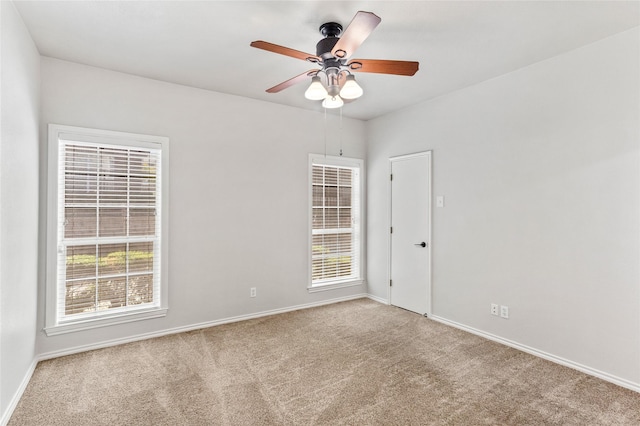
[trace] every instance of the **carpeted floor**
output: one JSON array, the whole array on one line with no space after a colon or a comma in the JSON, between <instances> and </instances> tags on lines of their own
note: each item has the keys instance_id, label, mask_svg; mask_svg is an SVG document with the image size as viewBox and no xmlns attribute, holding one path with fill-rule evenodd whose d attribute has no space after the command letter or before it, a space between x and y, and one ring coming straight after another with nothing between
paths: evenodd
<instances>
[{"instance_id":1,"label":"carpeted floor","mask_svg":"<svg viewBox=\"0 0 640 426\"><path fill-rule=\"evenodd\" d=\"M29 425L359 425L546 425L640 425L640 394L427 319L414 313L362 299L133 343L40 362L8 426Z\"/></svg>"}]
</instances>

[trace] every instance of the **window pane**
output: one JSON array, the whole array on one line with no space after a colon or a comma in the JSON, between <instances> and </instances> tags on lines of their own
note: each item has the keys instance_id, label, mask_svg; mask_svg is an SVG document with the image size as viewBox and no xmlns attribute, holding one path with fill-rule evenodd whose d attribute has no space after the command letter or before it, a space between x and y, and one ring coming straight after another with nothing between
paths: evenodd
<instances>
[{"instance_id":1,"label":"window pane","mask_svg":"<svg viewBox=\"0 0 640 426\"><path fill-rule=\"evenodd\" d=\"M339 169L339 185L342 186L351 186L352 178L352 170L342 168L344 169Z\"/></svg>"},{"instance_id":2,"label":"window pane","mask_svg":"<svg viewBox=\"0 0 640 426\"><path fill-rule=\"evenodd\" d=\"M352 271L352 260L351 256L341 256L336 259L337 261L337 267L336 272L337 276L341 277L350 276Z\"/></svg>"},{"instance_id":3,"label":"window pane","mask_svg":"<svg viewBox=\"0 0 640 426\"><path fill-rule=\"evenodd\" d=\"M99 279L98 284L98 304L97 309L98 311L125 306L126 304L126 277L118 277L120 278Z\"/></svg>"},{"instance_id":4,"label":"window pane","mask_svg":"<svg viewBox=\"0 0 640 426\"><path fill-rule=\"evenodd\" d=\"M313 208L312 217L312 223L313 229L322 229L323 227L324 222L323 217L323 209L319 208Z\"/></svg>"},{"instance_id":5,"label":"window pane","mask_svg":"<svg viewBox=\"0 0 640 426\"><path fill-rule=\"evenodd\" d=\"M335 186L325 186L325 206L337 206L337 202L338 200L337 196L338 192L338 188Z\"/></svg>"},{"instance_id":6,"label":"window pane","mask_svg":"<svg viewBox=\"0 0 640 426\"><path fill-rule=\"evenodd\" d=\"M126 236L126 220L127 208L108 208L101 207L99 210L99 221L100 225L99 232L99 237L120 236Z\"/></svg>"},{"instance_id":7,"label":"window pane","mask_svg":"<svg viewBox=\"0 0 640 426\"><path fill-rule=\"evenodd\" d=\"M351 209L347 208L340 208L338 213L339 217L339 228L349 228L352 226L351 213Z\"/></svg>"},{"instance_id":8,"label":"window pane","mask_svg":"<svg viewBox=\"0 0 640 426\"><path fill-rule=\"evenodd\" d=\"M96 147L67 144L65 147L65 173L85 175L97 175L98 167L98 151Z\"/></svg>"},{"instance_id":9,"label":"window pane","mask_svg":"<svg viewBox=\"0 0 640 426\"><path fill-rule=\"evenodd\" d=\"M101 175L99 178L99 196L100 204L126 204L128 196L128 181L126 176L110 175Z\"/></svg>"},{"instance_id":10,"label":"window pane","mask_svg":"<svg viewBox=\"0 0 640 426\"><path fill-rule=\"evenodd\" d=\"M337 262L335 257L328 257L324 259L323 267L324 269L323 279L332 278L336 278L337 276L337 270L336 266Z\"/></svg>"},{"instance_id":11,"label":"window pane","mask_svg":"<svg viewBox=\"0 0 640 426\"><path fill-rule=\"evenodd\" d=\"M322 241L323 253L326 254L333 254L337 252L338 239L336 234L326 234L322 236Z\"/></svg>"},{"instance_id":12,"label":"window pane","mask_svg":"<svg viewBox=\"0 0 640 426\"><path fill-rule=\"evenodd\" d=\"M311 204L315 207L322 207L323 205L323 187L319 185L313 185L313 204Z\"/></svg>"},{"instance_id":13,"label":"window pane","mask_svg":"<svg viewBox=\"0 0 640 426\"><path fill-rule=\"evenodd\" d=\"M325 169L321 166L314 165L312 168L312 183L315 184L323 184L323 169Z\"/></svg>"},{"instance_id":14,"label":"window pane","mask_svg":"<svg viewBox=\"0 0 640 426\"><path fill-rule=\"evenodd\" d=\"M95 310L96 289L96 284L95 280L88 280L84 281L74 281L66 283L65 302L65 315L78 314L76 313L90 312Z\"/></svg>"},{"instance_id":15,"label":"window pane","mask_svg":"<svg viewBox=\"0 0 640 426\"><path fill-rule=\"evenodd\" d=\"M318 256L322 257L336 251L337 247L337 240L335 235L317 235L313 237L312 255L318 257Z\"/></svg>"},{"instance_id":16,"label":"window pane","mask_svg":"<svg viewBox=\"0 0 640 426\"><path fill-rule=\"evenodd\" d=\"M130 173L133 175L140 175L148 177L156 176L156 161L155 156L151 155L151 153L145 151L141 151L131 150L130 155Z\"/></svg>"},{"instance_id":17,"label":"window pane","mask_svg":"<svg viewBox=\"0 0 640 426\"><path fill-rule=\"evenodd\" d=\"M65 207L65 224L64 228L65 232L65 238L95 237L97 229L96 230L97 217L96 208Z\"/></svg>"},{"instance_id":18,"label":"window pane","mask_svg":"<svg viewBox=\"0 0 640 426\"><path fill-rule=\"evenodd\" d=\"M149 275L130 276L128 289L129 305L133 305L153 302L153 277L150 273Z\"/></svg>"},{"instance_id":19,"label":"window pane","mask_svg":"<svg viewBox=\"0 0 640 426\"><path fill-rule=\"evenodd\" d=\"M131 204L140 205L154 205L156 200L155 188L156 184L155 178L140 177L132 176L130 179L129 195Z\"/></svg>"},{"instance_id":20,"label":"window pane","mask_svg":"<svg viewBox=\"0 0 640 426\"><path fill-rule=\"evenodd\" d=\"M349 187L340 187L339 190L339 205L342 207L350 207L352 203L351 194L351 188Z\"/></svg>"},{"instance_id":21,"label":"window pane","mask_svg":"<svg viewBox=\"0 0 640 426\"><path fill-rule=\"evenodd\" d=\"M322 258L312 259L312 279L313 281L321 279L323 279L324 275L323 274L323 260Z\"/></svg>"},{"instance_id":22,"label":"window pane","mask_svg":"<svg viewBox=\"0 0 640 426\"><path fill-rule=\"evenodd\" d=\"M65 174L65 204L95 204L97 201L97 194L96 190L97 186L97 175L83 174Z\"/></svg>"},{"instance_id":23,"label":"window pane","mask_svg":"<svg viewBox=\"0 0 640 426\"><path fill-rule=\"evenodd\" d=\"M152 241L147 243L133 243L129 245L129 272L149 272L153 271L153 245Z\"/></svg>"},{"instance_id":24,"label":"window pane","mask_svg":"<svg viewBox=\"0 0 640 426\"><path fill-rule=\"evenodd\" d=\"M319 255L323 254L323 236L321 235L314 235L312 238L312 255Z\"/></svg>"},{"instance_id":25,"label":"window pane","mask_svg":"<svg viewBox=\"0 0 640 426\"><path fill-rule=\"evenodd\" d=\"M338 209L336 208L326 208L325 211L325 223L324 225L325 229L333 229L338 228Z\"/></svg>"},{"instance_id":26,"label":"window pane","mask_svg":"<svg viewBox=\"0 0 640 426\"><path fill-rule=\"evenodd\" d=\"M126 176L128 173L128 149L121 149L108 147L110 148L99 148L99 169L101 174L110 174L122 176Z\"/></svg>"},{"instance_id":27,"label":"window pane","mask_svg":"<svg viewBox=\"0 0 640 426\"><path fill-rule=\"evenodd\" d=\"M124 275L126 272L126 244L101 244L98 249L99 255L98 276L103 277L109 275L118 275L116 274Z\"/></svg>"},{"instance_id":28,"label":"window pane","mask_svg":"<svg viewBox=\"0 0 640 426\"><path fill-rule=\"evenodd\" d=\"M327 185L337 185L338 181L338 175L337 171L338 169L334 167L325 166L324 168L325 178L324 184Z\"/></svg>"},{"instance_id":29,"label":"window pane","mask_svg":"<svg viewBox=\"0 0 640 426\"><path fill-rule=\"evenodd\" d=\"M67 248L66 269L66 276L67 280L82 278L96 277L96 245L85 245L83 246L72 246Z\"/></svg>"},{"instance_id":30,"label":"window pane","mask_svg":"<svg viewBox=\"0 0 640 426\"><path fill-rule=\"evenodd\" d=\"M136 209L131 208L130 212L129 235L134 236L155 235L155 209L135 208Z\"/></svg>"},{"instance_id":31,"label":"window pane","mask_svg":"<svg viewBox=\"0 0 640 426\"><path fill-rule=\"evenodd\" d=\"M338 240L339 250L342 253L350 253L352 249L352 234L348 234L344 233L346 234L339 234Z\"/></svg>"}]
</instances>

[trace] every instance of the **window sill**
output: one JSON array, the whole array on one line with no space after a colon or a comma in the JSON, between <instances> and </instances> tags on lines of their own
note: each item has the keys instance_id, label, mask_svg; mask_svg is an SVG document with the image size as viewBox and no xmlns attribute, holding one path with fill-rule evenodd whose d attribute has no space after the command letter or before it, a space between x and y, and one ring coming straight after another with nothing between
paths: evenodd
<instances>
[{"instance_id":1,"label":"window sill","mask_svg":"<svg viewBox=\"0 0 640 426\"><path fill-rule=\"evenodd\" d=\"M44 328L44 330L47 336L52 336L93 329L108 326L149 319L163 317L167 314L167 308L151 308L146 310L125 313L115 316L94 318L75 321Z\"/></svg>"},{"instance_id":2,"label":"window sill","mask_svg":"<svg viewBox=\"0 0 640 426\"><path fill-rule=\"evenodd\" d=\"M353 280L337 282L332 282L324 284L318 284L310 286L307 289L309 293L312 293L324 291L349 287L356 286L365 284L363 279L359 279L357 280Z\"/></svg>"}]
</instances>

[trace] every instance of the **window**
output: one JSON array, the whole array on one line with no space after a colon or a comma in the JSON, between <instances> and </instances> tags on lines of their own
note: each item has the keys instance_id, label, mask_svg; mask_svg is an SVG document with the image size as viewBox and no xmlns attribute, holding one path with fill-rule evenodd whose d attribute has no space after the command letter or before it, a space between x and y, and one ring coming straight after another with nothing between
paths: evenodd
<instances>
[{"instance_id":1,"label":"window","mask_svg":"<svg viewBox=\"0 0 640 426\"><path fill-rule=\"evenodd\" d=\"M167 272L166 262L168 138L139 135L55 125L49 125L49 263L47 281L47 326L44 331L49 335L166 315Z\"/></svg>"},{"instance_id":2,"label":"window","mask_svg":"<svg viewBox=\"0 0 640 426\"><path fill-rule=\"evenodd\" d=\"M310 155L311 212L310 275L310 291L361 284L362 276L360 259L362 242L361 229L362 160L339 157L328 157L317 155Z\"/></svg>"}]
</instances>

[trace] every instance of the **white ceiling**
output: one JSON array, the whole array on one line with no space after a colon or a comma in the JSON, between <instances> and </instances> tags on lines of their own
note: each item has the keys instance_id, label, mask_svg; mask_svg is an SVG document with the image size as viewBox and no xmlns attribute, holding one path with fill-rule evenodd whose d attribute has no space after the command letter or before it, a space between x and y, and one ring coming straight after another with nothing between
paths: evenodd
<instances>
[{"instance_id":1,"label":"white ceiling","mask_svg":"<svg viewBox=\"0 0 640 426\"><path fill-rule=\"evenodd\" d=\"M14 1L42 55L170 82L302 108L321 111L320 104L303 97L307 84L300 84L276 94L265 93L265 89L315 67L310 63L249 47L251 40L263 40L313 54L319 38L318 28L323 22L334 21L347 25L358 10L375 12L383 21L352 57L420 61L420 71L412 77L360 73L356 78L365 91L364 96L342 108L345 116L366 120L503 74L640 25L640 2L592 1L523 1L356 1L352 2L306 1L149 1Z\"/></svg>"}]
</instances>

